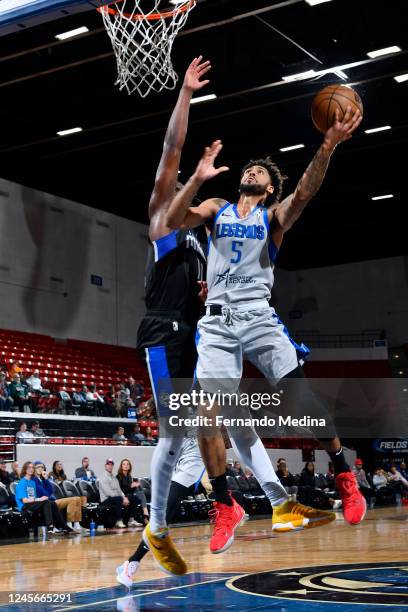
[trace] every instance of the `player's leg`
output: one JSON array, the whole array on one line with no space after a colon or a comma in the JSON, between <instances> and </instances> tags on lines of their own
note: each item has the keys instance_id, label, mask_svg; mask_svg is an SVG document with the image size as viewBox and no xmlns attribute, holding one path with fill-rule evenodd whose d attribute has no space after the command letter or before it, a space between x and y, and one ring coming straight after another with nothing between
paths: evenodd
<instances>
[{"instance_id":1,"label":"player's leg","mask_svg":"<svg viewBox=\"0 0 408 612\"><path fill-rule=\"evenodd\" d=\"M243 345L245 349L245 357L255 365L273 386L285 376L298 367L297 355L295 349L279 321L275 317L273 309L264 309L246 314L246 325L241 332ZM276 531L289 531L321 526L335 520L335 514L331 512L310 508L289 499L274 507L272 519L272 528Z\"/></svg>"},{"instance_id":2,"label":"player's leg","mask_svg":"<svg viewBox=\"0 0 408 612\"><path fill-rule=\"evenodd\" d=\"M245 515L244 509L235 501L228 490L226 475L226 455L225 444L219 428L215 421L216 417L220 412L219 405L214 405L213 410L208 410L206 406L202 407L200 415L212 418L212 426L198 429L198 438L202 457L214 493L215 499L212 519L214 523L214 530L210 542L210 550L214 553L219 553L228 549L233 542L235 529L244 521ZM200 320L198 327L198 349L197 377L201 387L207 393L234 393L238 388L242 372L242 349L240 343L224 321L222 316L213 316L207 315Z\"/></svg>"}]
</instances>

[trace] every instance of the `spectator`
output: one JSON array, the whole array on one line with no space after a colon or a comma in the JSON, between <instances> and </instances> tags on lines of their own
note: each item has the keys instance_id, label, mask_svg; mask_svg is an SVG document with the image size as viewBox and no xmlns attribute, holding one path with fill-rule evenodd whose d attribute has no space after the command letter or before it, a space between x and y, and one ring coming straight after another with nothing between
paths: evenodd
<instances>
[{"instance_id":1,"label":"spectator","mask_svg":"<svg viewBox=\"0 0 408 612\"><path fill-rule=\"evenodd\" d=\"M243 470L240 462L239 461L235 461L233 465L233 469L236 477L238 477L244 475L244 471Z\"/></svg>"},{"instance_id":2,"label":"spectator","mask_svg":"<svg viewBox=\"0 0 408 612\"><path fill-rule=\"evenodd\" d=\"M137 507L141 504L144 518L144 526L148 523L149 516L148 513L146 497L141 487L139 479L134 479L132 476L132 465L128 459L123 459L120 464L117 476L121 489L124 494L129 500L128 510L130 519L128 523L128 527L135 527L141 525L135 521L136 511Z\"/></svg>"},{"instance_id":3,"label":"spectator","mask_svg":"<svg viewBox=\"0 0 408 612\"><path fill-rule=\"evenodd\" d=\"M123 445L127 443L127 439L124 434L124 427L122 426L117 426L116 431L113 435L112 438L118 444L119 444Z\"/></svg>"},{"instance_id":4,"label":"spectator","mask_svg":"<svg viewBox=\"0 0 408 612\"><path fill-rule=\"evenodd\" d=\"M104 400L106 404L107 405L111 416L114 416L115 412L115 389L113 384L109 384L108 389L104 396Z\"/></svg>"},{"instance_id":5,"label":"spectator","mask_svg":"<svg viewBox=\"0 0 408 612\"><path fill-rule=\"evenodd\" d=\"M23 464L21 472L21 478L17 485L15 493L15 497L18 509L22 512L28 511L34 514L41 515L46 526L50 529L54 528L61 529L65 532L69 533L73 531L66 524L62 519L55 502L51 501L45 495L38 496L36 485L34 478L34 466L32 462L28 461Z\"/></svg>"},{"instance_id":6,"label":"spectator","mask_svg":"<svg viewBox=\"0 0 408 612\"><path fill-rule=\"evenodd\" d=\"M146 442L150 443L150 445L153 445L157 443L157 439L153 436L151 427L149 425L147 428L146 426L145 434Z\"/></svg>"},{"instance_id":7,"label":"spectator","mask_svg":"<svg viewBox=\"0 0 408 612\"><path fill-rule=\"evenodd\" d=\"M6 383L6 375L4 371L0 371L0 410L4 410L6 411L10 410L14 402L10 395L8 387Z\"/></svg>"},{"instance_id":8,"label":"spectator","mask_svg":"<svg viewBox=\"0 0 408 612\"><path fill-rule=\"evenodd\" d=\"M139 406L139 404L144 392L143 386L140 383L140 381L136 382L134 378L131 375L128 380L128 386L130 394L130 398L134 406Z\"/></svg>"},{"instance_id":9,"label":"spectator","mask_svg":"<svg viewBox=\"0 0 408 612\"><path fill-rule=\"evenodd\" d=\"M376 491L388 487L389 482L389 478L385 471L381 468L377 468L373 476L373 485Z\"/></svg>"},{"instance_id":10,"label":"spectator","mask_svg":"<svg viewBox=\"0 0 408 612\"><path fill-rule=\"evenodd\" d=\"M40 377L39 376L39 371L37 368L27 380L26 378L26 383L29 387L29 388L35 392L41 393L43 390Z\"/></svg>"},{"instance_id":11,"label":"spectator","mask_svg":"<svg viewBox=\"0 0 408 612\"><path fill-rule=\"evenodd\" d=\"M16 407L23 411L27 406L30 412L32 407L32 402L28 392L28 388L25 384L21 382L19 374L16 373L13 377L12 381L9 386L9 393L13 400Z\"/></svg>"},{"instance_id":12,"label":"spectator","mask_svg":"<svg viewBox=\"0 0 408 612\"><path fill-rule=\"evenodd\" d=\"M235 472L233 466L233 462L232 460L228 460L226 464L226 476L230 476L235 477Z\"/></svg>"},{"instance_id":13,"label":"spectator","mask_svg":"<svg viewBox=\"0 0 408 612\"><path fill-rule=\"evenodd\" d=\"M372 503L373 498L375 498L375 494L367 479L366 474L363 468L363 461L358 458L355 461L355 467L353 471L355 474L358 485L361 492L367 501L370 505L374 505Z\"/></svg>"},{"instance_id":14,"label":"spectator","mask_svg":"<svg viewBox=\"0 0 408 612\"><path fill-rule=\"evenodd\" d=\"M319 486L319 480L321 480L315 472L315 466L313 462L306 462L300 476L298 491L301 502L307 505L321 509L329 509L338 507L340 504L339 500L335 500L327 495ZM327 484L325 480L323 484Z\"/></svg>"},{"instance_id":15,"label":"spectator","mask_svg":"<svg viewBox=\"0 0 408 612\"><path fill-rule=\"evenodd\" d=\"M403 477L407 480L408 480L408 473L406 464L404 461L400 463L399 471Z\"/></svg>"},{"instance_id":16,"label":"spectator","mask_svg":"<svg viewBox=\"0 0 408 612\"><path fill-rule=\"evenodd\" d=\"M288 494L296 494L298 489L294 476L288 471L286 460L283 458L279 458L277 464L277 469L276 473L281 483L284 487Z\"/></svg>"},{"instance_id":17,"label":"spectator","mask_svg":"<svg viewBox=\"0 0 408 612\"><path fill-rule=\"evenodd\" d=\"M74 409L77 415L80 412L73 407L71 397L67 391L63 389L58 390L58 395L60 399L59 406L59 411L64 414L67 414L67 410L71 410Z\"/></svg>"},{"instance_id":18,"label":"spectator","mask_svg":"<svg viewBox=\"0 0 408 612\"><path fill-rule=\"evenodd\" d=\"M390 467L389 477L392 484L396 483L400 483L402 486L402 488L408 489L408 482L397 469L397 467L395 464Z\"/></svg>"},{"instance_id":19,"label":"spectator","mask_svg":"<svg viewBox=\"0 0 408 612\"><path fill-rule=\"evenodd\" d=\"M11 476L7 470L6 460L0 460L0 482L6 486L8 486L12 481Z\"/></svg>"},{"instance_id":20,"label":"spectator","mask_svg":"<svg viewBox=\"0 0 408 612\"><path fill-rule=\"evenodd\" d=\"M92 482L96 480L96 476L94 472L89 466L89 458L85 456L82 460L82 467L77 468L75 471L75 478Z\"/></svg>"},{"instance_id":21,"label":"spectator","mask_svg":"<svg viewBox=\"0 0 408 612\"><path fill-rule=\"evenodd\" d=\"M250 469L246 468L243 472L244 473L237 478L242 488L246 489L247 487L249 492L253 495L259 495L263 494L263 491L254 475ZM242 486L243 483L245 483L243 487Z\"/></svg>"},{"instance_id":22,"label":"spectator","mask_svg":"<svg viewBox=\"0 0 408 612\"><path fill-rule=\"evenodd\" d=\"M15 374L21 374L23 371L21 367L20 366L20 362L18 361L12 361L9 366L8 369L8 374L10 379L14 379Z\"/></svg>"},{"instance_id":23,"label":"spectator","mask_svg":"<svg viewBox=\"0 0 408 612\"><path fill-rule=\"evenodd\" d=\"M46 437L43 430L39 427L39 422L37 421L33 421L30 430L33 436L35 442L42 443L46 442Z\"/></svg>"},{"instance_id":24,"label":"spectator","mask_svg":"<svg viewBox=\"0 0 408 612\"><path fill-rule=\"evenodd\" d=\"M94 413L98 416L106 416L104 417L113 416L109 412L107 407L102 396L97 392L94 384L91 384L86 394L86 398L88 403L93 402L93 409Z\"/></svg>"},{"instance_id":25,"label":"spectator","mask_svg":"<svg viewBox=\"0 0 408 612\"><path fill-rule=\"evenodd\" d=\"M135 424L132 428L132 432L130 437L130 441L139 445L146 440L145 436L141 433L139 424Z\"/></svg>"},{"instance_id":26,"label":"spectator","mask_svg":"<svg viewBox=\"0 0 408 612\"><path fill-rule=\"evenodd\" d=\"M82 518L82 509L80 497L66 497L56 500L51 482L47 477L45 466L41 461L34 461L34 481L36 485L37 495L41 497L45 497L56 504L60 517L58 522L63 525L63 530L67 533L72 533L75 531L82 531L79 522ZM73 528L69 526L63 517L62 512L66 508L67 521L72 522Z\"/></svg>"},{"instance_id":27,"label":"spectator","mask_svg":"<svg viewBox=\"0 0 408 612\"><path fill-rule=\"evenodd\" d=\"M16 434L16 439L17 443L23 444L24 443L32 443L34 438L33 434L31 431L27 431L27 425L25 422L21 422L19 426L18 430Z\"/></svg>"},{"instance_id":28,"label":"spectator","mask_svg":"<svg viewBox=\"0 0 408 612\"><path fill-rule=\"evenodd\" d=\"M17 461L13 461L11 465L11 469L10 478L12 482L20 480L20 474L19 465Z\"/></svg>"},{"instance_id":29,"label":"spectator","mask_svg":"<svg viewBox=\"0 0 408 612\"><path fill-rule=\"evenodd\" d=\"M85 398L82 392L83 391L79 392L74 388L72 392L72 404L73 408L77 410L79 414L85 414L86 412L87 403L86 399L86 395L85 393Z\"/></svg>"},{"instance_id":30,"label":"spectator","mask_svg":"<svg viewBox=\"0 0 408 612\"><path fill-rule=\"evenodd\" d=\"M62 484L67 478L63 469L63 466L61 461L57 460L53 462L52 470L49 474L49 478L59 485L63 485Z\"/></svg>"},{"instance_id":31,"label":"spectator","mask_svg":"<svg viewBox=\"0 0 408 612\"><path fill-rule=\"evenodd\" d=\"M118 416L127 417L127 409L129 404L130 398L130 391L126 387L124 383L120 383L115 395L116 397L116 411Z\"/></svg>"},{"instance_id":32,"label":"spectator","mask_svg":"<svg viewBox=\"0 0 408 612\"><path fill-rule=\"evenodd\" d=\"M330 490L334 490L335 488L335 475L333 463L332 461L329 461L328 466L328 471L325 475L325 479L327 483L327 485Z\"/></svg>"},{"instance_id":33,"label":"spectator","mask_svg":"<svg viewBox=\"0 0 408 612\"><path fill-rule=\"evenodd\" d=\"M126 507L129 506L129 499L125 496L120 487L119 482L113 474L114 463L113 459L107 459L105 465L105 469L99 480L99 490L101 501L101 505L106 506L113 509L116 521L115 526L119 528L124 528L125 526L121 518L122 512L122 506Z\"/></svg>"}]
</instances>

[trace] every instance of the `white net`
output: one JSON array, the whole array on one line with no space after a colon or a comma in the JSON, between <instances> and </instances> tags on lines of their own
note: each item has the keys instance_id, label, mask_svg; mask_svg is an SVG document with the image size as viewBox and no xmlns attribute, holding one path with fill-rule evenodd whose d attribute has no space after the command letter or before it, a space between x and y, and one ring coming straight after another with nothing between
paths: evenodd
<instances>
[{"instance_id":1,"label":"white net","mask_svg":"<svg viewBox=\"0 0 408 612\"><path fill-rule=\"evenodd\" d=\"M126 90L130 95L136 91L144 98L152 91L160 92L164 89L174 89L178 80L178 76L174 70L171 59L172 47L176 36L187 20L190 11L196 5L196 0L185 0L165 11L158 11L163 0L150 0L146 11L146 0L125 0L112 3L99 9L102 15L104 24L112 43L113 49L116 57L118 76L116 83L120 90Z\"/></svg>"}]
</instances>

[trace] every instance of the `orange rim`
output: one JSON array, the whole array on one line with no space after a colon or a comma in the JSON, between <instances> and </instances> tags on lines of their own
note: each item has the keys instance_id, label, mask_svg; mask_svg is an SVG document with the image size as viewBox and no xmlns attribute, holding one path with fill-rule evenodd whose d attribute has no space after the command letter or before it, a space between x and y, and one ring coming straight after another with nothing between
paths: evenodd
<instances>
[{"instance_id":1,"label":"orange rim","mask_svg":"<svg viewBox=\"0 0 408 612\"><path fill-rule=\"evenodd\" d=\"M124 13L123 16L127 18L135 21L142 20L147 20L152 21L156 20L169 18L181 13L185 13L191 8L195 6L197 0L189 0L186 4L173 10L168 11L149 14L148 15L142 14L136 14ZM114 4L125 1L123 0L113 0L113 2L97 8L97 11L101 13L107 13L113 15L118 15L119 11L111 7L111 4Z\"/></svg>"}]
</instances>

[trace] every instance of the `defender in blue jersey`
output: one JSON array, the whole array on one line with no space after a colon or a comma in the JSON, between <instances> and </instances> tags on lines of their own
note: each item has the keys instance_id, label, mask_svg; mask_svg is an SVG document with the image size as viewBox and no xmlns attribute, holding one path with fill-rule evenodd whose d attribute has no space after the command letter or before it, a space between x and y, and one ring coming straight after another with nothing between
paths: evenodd
<instances>
[{"instance_id":1,"label":"defender in blue jersey","mask_svg":"<svg viewBox=\"0 0 408 612\"><path fill-rule=\"evenodd\" d=\"M285 328L269 304L273 282L273 265L285 234L292 226L322 184L332 153L338 144L350 138L363 118L358 111L352 116L350 106L341 122L337 113L334 125L326 132L323 143L292 194L280 201L283 180L279 169L269 158L250 162L243 170L240 183L240 197L237 205L218 198L209 199L194 209L189 205L202 183L229 169L225 166L215 169L214 163L223 146L220 140L206 148L193 176L175 197L167 213L167 222L170 227L187 229L206 223L211 233L207 261L207 275L208 291L206 315L200 320L198 327L199 334L197 376L202 388L209 392L223 391L234 392L237 388L241 377L244 357L252 362L272 384L280 383L280 388L285 387L285 378L303 377L295 347L285 332ZM346 463L340 441L333 426L329 426L329 434L322 442L334 464L337 486L342 496L344 517L351 524L359 523L365 515L366 507L364 499L359 492L354 476ZM200 435L201 453L208 472L220 491L226 490L225 457L213 452L215 442L212 436ZM285 502L274 514L274 523L278 531L297 523L300 513L292 502ZM233 512L224 499L220 509L220 519L233 531L235 522L228 516ZM307 401L312 401L319 413L319 400L309 391ZM305 398L297 397L299 403Z\"/></svg>"}]
</instances>

